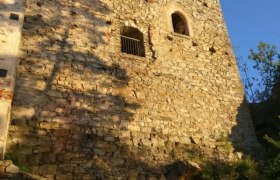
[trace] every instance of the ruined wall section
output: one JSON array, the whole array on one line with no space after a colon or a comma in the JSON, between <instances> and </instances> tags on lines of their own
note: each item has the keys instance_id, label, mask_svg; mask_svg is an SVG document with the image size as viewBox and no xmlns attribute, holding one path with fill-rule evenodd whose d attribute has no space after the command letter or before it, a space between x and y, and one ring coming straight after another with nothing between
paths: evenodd
<instances>
[{"instance_id":1,"label":"ruined wall section","mask_svg":"<svg viewBox=\"0 0 280 180\"><path fill-rule=\"evenodd\" d=\"M8 149L10 153L17 153L33 172L46 177L60 179L90 179L98 177L106 179L110 178L145 177L153 175L158 178L163 174L163 167L179 159L205 159L213 157L223 160L235 160L237 156L224 140L229 136L237 142L242 142L239 147L244 147L244 137L255 139L250 120L246 113L240 119L247 123L248 127L237 125L237 114L244 111L240 107L243 100L243 92L236 65L221 13L218 1L174 1L169 0L141 1L114 0L94 1L81 0L75 1L57 0L53 1L31 0L26 3L21 60L17 70L16 92L13 103L12 119L9 132ZM145 58L120 53L120 30L122 26L130 26L138 28L144 36L146 54ZM191 37L174 34L170 32L170 13L177 10L183 11L191 21L193 33ZM237 127L239 136L235 135L234 127ZM246 136L243 135L243 130L247 132Z\"/></svg>"}]
</instances>

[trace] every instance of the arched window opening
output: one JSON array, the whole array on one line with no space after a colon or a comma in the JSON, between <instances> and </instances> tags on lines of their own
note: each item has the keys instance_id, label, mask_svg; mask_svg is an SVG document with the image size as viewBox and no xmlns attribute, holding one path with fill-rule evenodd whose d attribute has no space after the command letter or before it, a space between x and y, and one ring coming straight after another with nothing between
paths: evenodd
<instances>
[{"instance_id":1,"label":"arched window opening","mask_svg":"<svg viewBox=\"0 0 280 180\"><path fill-rule=\"evenodd\" d=\"M136 56L145 57L144 39L143 36L142 32L135 28L131 27L122 27L121 32L121 52L128 54L131 54Z\"/></svg>"},{"instance_id":2,"label":"arched window opening","mask_svg":"<svg viewBox=\"0 0 280 180\"><path fill-rule=\"evenodd\" d=\"M183 15L182 15L177 12L176 12L172 14L172 19L173 29L175 33L183 34L184 35L188 35L188 36L190 35L187 22Z\"/></svg>"}]
</instances>

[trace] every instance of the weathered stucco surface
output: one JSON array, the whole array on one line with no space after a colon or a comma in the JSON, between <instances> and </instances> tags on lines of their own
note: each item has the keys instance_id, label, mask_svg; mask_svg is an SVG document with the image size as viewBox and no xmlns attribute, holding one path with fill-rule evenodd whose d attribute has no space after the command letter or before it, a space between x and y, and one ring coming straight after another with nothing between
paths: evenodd
<instances>
[{"instance_id":1,"label":"weathered stucco surface","mask_svg":"<svg viewBox=\"0 0 280 180\"><path fill-rule=\"evenodd\" d=\"M21 30L23 22L23 0L0 0L0 75L0 136L0 159L4 158L4 153L5 149L9 123L10 117L10 112L14 87L15 83L15 76L16 66L18 62L18 54L21 34Z\"/></svg>"},{"instance_id":2,"label":"weathered stucco surface","mask_svg":"<svg viewBox=\"0 0 280 180\"><path fill-rule=\"evenodd\" d=\"M104 179L125 179L129 177L146 177L151 176L158 178L162 175L164 167L180 159L205 160L212 158L232 161L239 158L237 152L249 153L258 146L249 114L243 102L243 92L236 63L218 0L194 0L190 1L180 0L95 0L91 1L85 0L76 1L60 0L45 1L41 0L27 0L26 5L20 64L17 68L16 86L12 109L8 143L8 152L17 153L33 172L51 179L94 179L98 177ZM138 28L144 36L146 58L142 58L120 53L120 30L121 26L130 26ZM177 10L185 15L191 29L191 36L185 36L172 33L171 14ZM232 146L227 142L229 137Z\"/></svg>"}]
</instances>

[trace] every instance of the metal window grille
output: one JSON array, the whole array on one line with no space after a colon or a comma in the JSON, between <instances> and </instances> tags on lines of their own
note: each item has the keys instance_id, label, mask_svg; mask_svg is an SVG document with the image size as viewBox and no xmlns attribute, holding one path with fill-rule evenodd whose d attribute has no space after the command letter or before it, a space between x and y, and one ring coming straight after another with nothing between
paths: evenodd
<instances>
[{"instance_id":1,"label":"metal window grille","mask_svg":"<svg viewBox=\"0 0 280 180\"><path fill-rule=\"evenodd\" d=\"M124 53L130 54L138 56L144 56L142 50L141 52L142 47L141 42L140 40L136 39L121 35L121 51Z\"/></svg>"}]
</instances>

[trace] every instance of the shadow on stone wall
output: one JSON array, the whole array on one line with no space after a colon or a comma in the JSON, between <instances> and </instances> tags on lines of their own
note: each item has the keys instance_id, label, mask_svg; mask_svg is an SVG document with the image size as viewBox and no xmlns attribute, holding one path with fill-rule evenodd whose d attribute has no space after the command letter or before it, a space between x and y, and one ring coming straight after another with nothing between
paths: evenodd
<instances>
[{"instance_id":1,"label":"shadow on stone wall","mask_svg":"<svg viewBox=\"0 0 280 180\"><path fill-rule=\"evenodd\" d=\"M134 142L131 137L136 136L139 127L131 124L134 118L135 112L141 108L141 103L132 99L127 89L130 79L126 69L117 64L109 61L119 62L113 57L103 58L104 52L109 49L101 48L109 45L111 33L105 29L110 29L111 22L99 14L107 15L113 11L97 0L92 1L84 0L77 2L70 2L65 0L55 1L37 1L27 1L27 7L24 26L21 61L17 71L16 90L13 105L12 119L9 134L8 153L17 154L22 160L34 173L57 179L70 179L74 177L78 179L93 179L93 177L103 179L124 179L128 176L145 178L151 171L158 180L163 170L162 164L157 164L157 158L150 155L157 153L147 146L143 146L143 142ZM165 142L164 147L158 151L166 152L175 161L181 158L202 158L207 155L194 143L187 147L180 144ZM239 148L239 133L244 130L243 121L238 120L238 125L234 128L230 137L235 148ZM244 112L241 105L238 117L242 117ZM192 157L186 157L186 154L192 154ZM151 157L149 164L146 157ZM175 146L178 151L172 150Z\"/></svg>"},{"instance_id":2,"label":"shadow on stone wall","mask_svg":"<svg viewBox=\"0 0 280 180\"><path fill-rule=\"evenodd\" d=\"M236 152L240 152L243 154L243 158L247 156L249 156L254 159L259 159L263 158L264 154L263 148L258 141L257 138L254 125L253 124L248 106L245 96L241 105L240 105L238 109L238 113L236 117L237 123L237 125L233 127L230 136L229 134L229 138L233 147L235 151Z\"/></svg>"},{"instance_id":3,"label":"shadow on stone wall","mask_svg":"<svg viewBox=\"0 0 280 180\"><path fill-rule=\"evenodd\" d=\"M121 91L125 91L130 79L125 70L117 64L111 64L102 59L97 52L103 53L97 48L106 44L107 34L98 30L102 26L110 26L110 22L98 17L94 13L108 14L111 10L99 1L89 1L85 0L74 3L67 1L28 1L24 25L23 42L21 48L23 52L18 70L16 89L13 105L12 119L9 134L8 153L17 155L34 173L53 178L55 175L57 179L85 178L89 179L93 177L104 179L111 177L116 177L120 178L127 175L127 168L136 170L139 166L149 169L149 165L143 163L136 160L134 152L126 141L131 143L130 133L127 129L127 124L133 120L134 112L141 107L139 103L130 101ZM47 8L51 15L43 14L34 8ZM88 24L79 23L80 18L84 22L88 21ZM65 13L71 15L63 17ZM149 153L148 149L142 153Z\"/></svg>"},{"instance_id":4,"label":"shadow on stone wall","mask_svg":"<svg viewBox=\"0 0 280 180\"><path fill-rule=\"evenodd\" d=\"M8 153L16 157L36 174L51 178L62 179L108 179L124 179L128 177L148 178L152 173L157 179L162 176L163 168L151 154L155 153L149 146L143 146L142 142L132 142L132 136L137 136L138 126L131 125L135 112L141 108L141 104L130 97L131 90L127 90L130 78L126 70L114 62L119 62L114 56L104 60L104 53L108 48L101 49L110 43L110 33L106 29L110 29L111 23L102 16L111 13L110 9L99 1L92 1L82 0L78 2L60 1L28 1L26 11L21 52L21 59L17 72L17 78L11 123L9 131ZM167 143L165 149L175 146ZM149 164L146 157L151 157ZM175 158L176 154L169 155Z\"/></svg>"}]
</instances>

